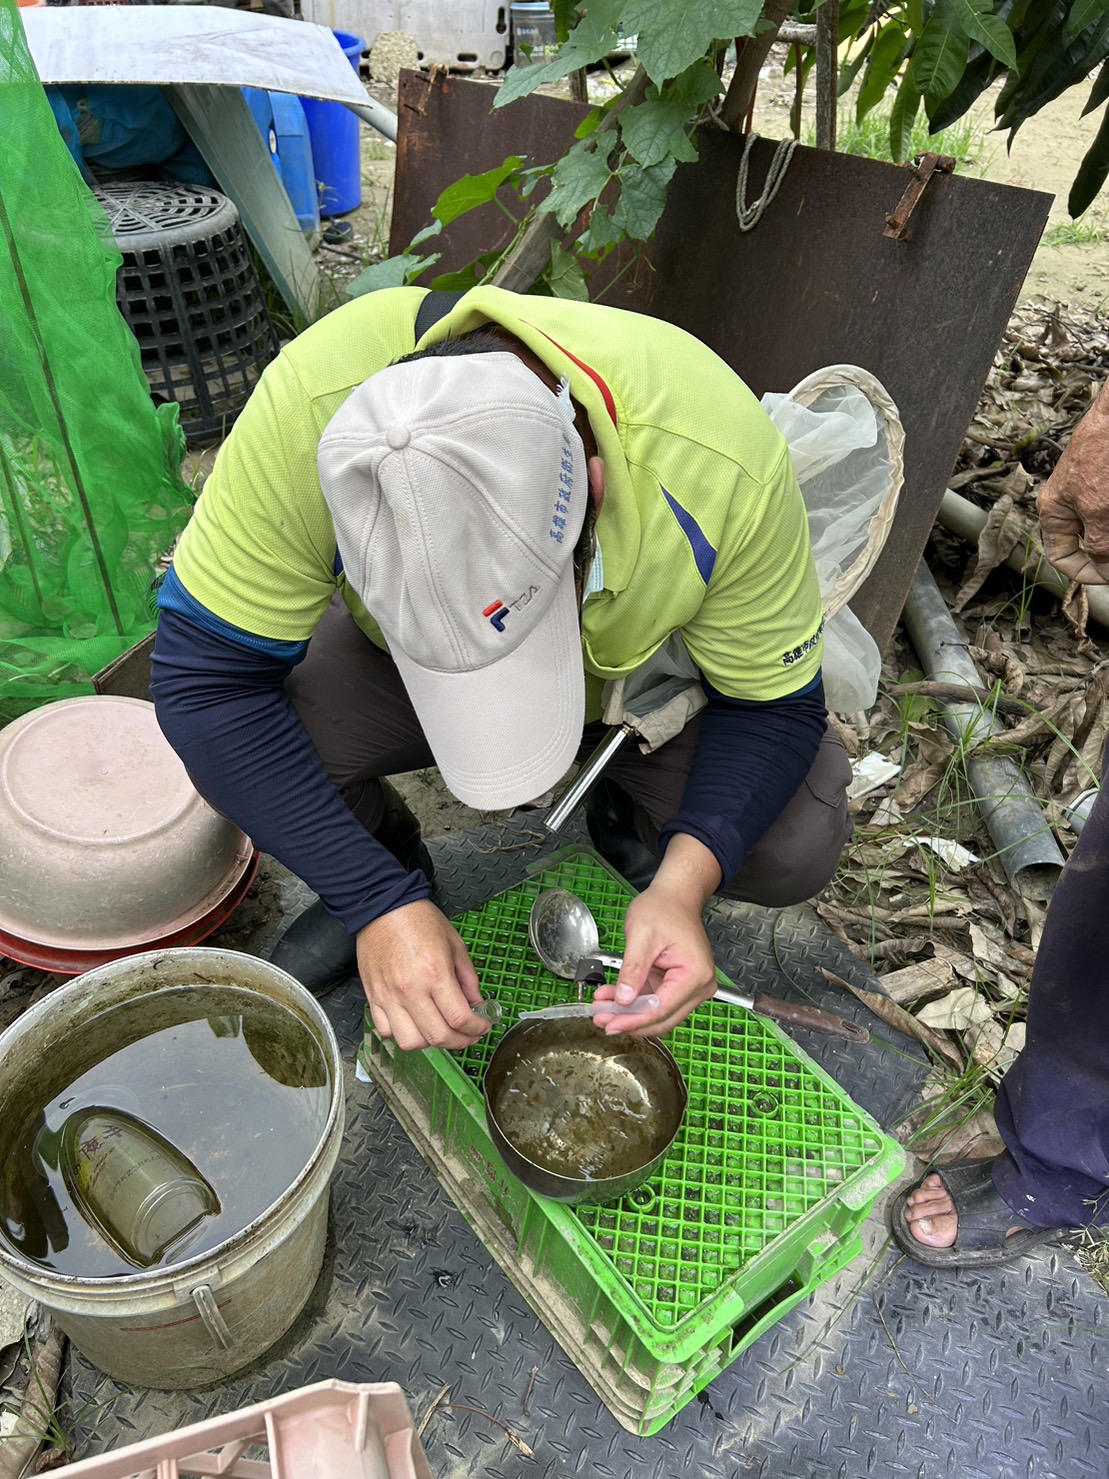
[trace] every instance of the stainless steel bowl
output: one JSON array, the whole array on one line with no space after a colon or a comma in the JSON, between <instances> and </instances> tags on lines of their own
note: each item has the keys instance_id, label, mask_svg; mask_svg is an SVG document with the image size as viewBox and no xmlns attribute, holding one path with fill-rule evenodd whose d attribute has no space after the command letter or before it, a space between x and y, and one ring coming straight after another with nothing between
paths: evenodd
<instances>
[{"instance_id":1,"label":"stainless steel bowl","mask_svg":"<svg viewBox=\"0 0 1109 1479\"><path fill-rule=\"evenodd\" d=\"M496 1048L484 1075L486 1119L490 1135L506 1167L533 1192L567 1203L603 1203L617 1200L649 1178L666 1156L681 1125L688 1102L688 1091L680 1069L668 1049L653 1039L603 1034L587 1019L525 1020L510 1028Z\"/></svg>"},{"instance_id":2,"label":"stainless steel bowl","mask_svg":"<svg viewBox=\"0 0 1109 1479\"><path fill-rule=\"evenodd\" d=\"M0 933L62 949L80 951L120 949L172 936L212 911L242 877L253 860L249 838L205 803L158 727L151 702L105 695L62 700L25 714L0 731Z\"/></svg>"}]
</instances>

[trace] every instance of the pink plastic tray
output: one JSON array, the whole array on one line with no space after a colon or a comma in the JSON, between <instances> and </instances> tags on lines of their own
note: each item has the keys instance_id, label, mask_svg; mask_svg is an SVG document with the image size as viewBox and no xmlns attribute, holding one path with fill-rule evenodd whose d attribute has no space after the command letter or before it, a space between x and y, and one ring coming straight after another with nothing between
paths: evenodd
<instances>
[{"instance_id":1,"label":"pink plastic tray","mask_svg":"<svg viewBox=\"0 0 1109 1479\"><path fill-rule=\"evenodd\" d=\"M356 1384L332 1380L304 1387L287 1394L68 1466L65 1475L101 1479L176 1479L180 1476L225 1476L229 1479L433 1479L401 1388L396 1383ZM245 1456L263 1447L269 1457Z\"/></svg>"}]
</instances>

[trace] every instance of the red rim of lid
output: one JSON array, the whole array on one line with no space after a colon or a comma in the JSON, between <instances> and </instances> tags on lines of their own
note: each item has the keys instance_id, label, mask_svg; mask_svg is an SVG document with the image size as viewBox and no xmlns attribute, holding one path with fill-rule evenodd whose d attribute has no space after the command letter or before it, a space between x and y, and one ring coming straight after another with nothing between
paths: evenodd
<instances>
[{"instance_id":1,"label":"red rim of lid","mask_svg":"<svg viewBox=\"0 0 1109 1479\"><path fill-rule=\"evenodd\" d=\"M155 950L197 944L224 924L243 901L256 875L261 854L254 849L247 860L245 868L233 886L216 905L186 927L154 940L103 949L76 950L30 941L0 929L0 954L22 964L55 974L78 975L114 960Z\"/></svg>"}]
</instances>

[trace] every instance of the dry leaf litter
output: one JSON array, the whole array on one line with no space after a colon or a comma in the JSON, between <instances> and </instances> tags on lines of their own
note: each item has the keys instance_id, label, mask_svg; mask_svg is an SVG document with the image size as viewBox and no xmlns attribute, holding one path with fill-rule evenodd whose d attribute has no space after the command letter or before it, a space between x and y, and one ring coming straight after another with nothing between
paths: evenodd
<instances>
[{"instance_id":1,"label":"dry leaf litter","mask_svg":"<svg viewBox=\"0 0 1109 1479\"><path fill-rule=\"evenodd\" d=\"M939 1159L992 1155L1002 1148L992 1116L993 1090L1024 1041L1026 996L1046 907L1015 892L968 792L957 744L939 722L942 699L967 699L967 691L927 681L912 646L900 630L884 663L879 701L866 716L836 719L856 766L855 835L835 879L815 906L821 918L877 976L889 1002L867 1002L888 1023L919 1038L934 1064L920 1108L896 1131L919 1157ZM977 548L936 523L925 556L982 676L982 702L999 731L979 738L974 752L994 751L1016 757L1065 856L1077 841L1066 808L1098 783L1109 718L1109 675L1104 631L1093 625L1081 587L1060 597L1044 591L1005 562L1015 549L1022 557L1037 549L1035 498L1109 371L1109 319L1080 309L1026 303L1009 324L948 486L988 515Z\"/></svg>"}]
</instances>

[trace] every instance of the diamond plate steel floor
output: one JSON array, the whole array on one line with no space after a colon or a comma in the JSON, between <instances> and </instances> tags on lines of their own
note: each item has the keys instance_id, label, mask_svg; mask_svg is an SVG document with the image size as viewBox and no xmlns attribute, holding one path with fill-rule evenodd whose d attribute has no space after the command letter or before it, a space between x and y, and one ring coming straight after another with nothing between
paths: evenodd
<instances>
[{"instance_id":1,"label":"diamond plate steel floor","mask_svg":"<svg viewBox=\"0 0 1109 1479\"><path fill-rule=\"evenodd\" d=\"M73 1353L67 1383L77 1408L86 1402L82 1454L110 1450L323 1378L401 1383L417 1422L446 1383L451 1391L429 1420L422 1438L436 1479L538 1479L579 1474L605 1479L693 1477L770 1479L909 1479L1080 1479L1109 1473L1109 1413L1104 1396L1109 1347L1105 1296L1064 1248L1041 1251L1009 1269L944 1277L912 1265L891 1251L878 1213L867 1226L867 1254L774 1326L654 1438L636 1439L620 1427L471 1232L373 1088L353 1076L363 1001L355 980L325 1001L347 1061L347 1130L333 1193L332 1238L324 1271L306 1313L260 1367L214 1390L178 1393L124 1390ZM821 964L864 987L874 980L807 909L767 912L722 904L709 922L721 967L749 989L806 999L866 1022L875 1036L865 1048L798 1032L797 1042L887 1129L916 1100L926 1067L919 1052L817 974ZM521 881L530 862L549 849L538 826L514 822L433 841L442 906L456 914ZM254 941L222 936L214 942L261 950L278 925L273 918L260 924ZM490 1413L533 1449L528 1459L484 1416L460 1410L464 1406Z\"/></svg>"}]
</instances>

